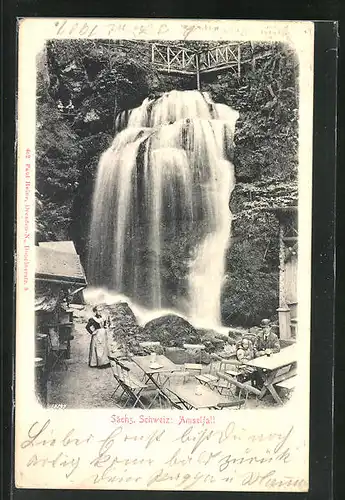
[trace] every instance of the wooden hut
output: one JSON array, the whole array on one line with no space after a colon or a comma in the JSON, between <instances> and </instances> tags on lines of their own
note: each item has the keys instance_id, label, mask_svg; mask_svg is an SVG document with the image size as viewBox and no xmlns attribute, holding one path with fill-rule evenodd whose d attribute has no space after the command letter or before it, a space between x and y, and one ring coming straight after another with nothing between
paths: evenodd
<instances>
[{"instance_id":1,"label":"wooden hut","mask_svg":"<svg viewBox=\"0 0 345 500\"><path fill-rule=\"evenodd\" d=\"M49 371L55 367L56 363L70 357L70 343L73 338L73 312L70 306L74 296L86 287L87 283L83 268L72 241L60 241L58 242L41 242L35 248L35 258L36 262L35 279L36 357L36 379L38 396L44 405L46 398L46 384Z\"/></svg>"}]
</instances>

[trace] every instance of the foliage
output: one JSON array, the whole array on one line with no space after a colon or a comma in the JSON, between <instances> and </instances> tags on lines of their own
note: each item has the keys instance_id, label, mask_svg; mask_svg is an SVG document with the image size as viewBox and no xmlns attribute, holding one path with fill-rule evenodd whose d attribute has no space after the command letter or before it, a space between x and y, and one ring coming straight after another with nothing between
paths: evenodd
<instances>
[{"instance_id":1,"label":"foliage","mask_svg":"<svg viewBox=\"0 0 345 500\"><path fill-rule=\"evenodd\" d=\"M287 181L279 181L268 179L254 183L237 183L236 187L230 202L231 210L236 213L246 212L241 215L249 218L254 211L256 213L270 207L285 206L293 206L297 204L298 189L295 182Z\"/></svg>"},{"instance_id":2,"label":"foliage","mask_svg":"<svg viewBox=\"0 0 345 500\"><path fill-rule=\"evenodd\" d=\"M41 54L38 67L36 163L37 187L39 193L45 193L40 200L42 206L37 216L38 239L66 239L72 231L77 245L85 249L85 237L88 230L93 182L100 154L110 144L113 135L114 115L118 106L138 105L149 91L148 79L154 77L154 72L140 59L129 41L115 47L106 42L86 40L50 40Z\"/></svg>"},{"instance_id":3,"label":"foliage","mask_svg":"<svg viewBox=\"0 0 345 500\"><path fill-rule=\"evenodd\" d=\"M55 85L52 89L56 99L60 99L66 103L71 100L75 107L76 115L75 122L81 124L91 109L95 110L102 119L102 129L106 130L111 124L108 119L113 114L116 104L122 109L138 105L149 92L149 81L157 75L149 64L148 51L149 47L144 48L145 54L142 54L143 48L130 41L120 41L65 40L61 41L50 41L47 48L50 65L55 74ZM144 56L138 58L138 54Z\"/></svg>"},{"instance_id":4,"label":"foliage","mask_svg":"<svg viewBox=\"0 0 345 500\"><path fill-rule=\"evenodd\" d=\"M235 138L236 145L234 161L237 179L246 181L262 179L267 177L283 179L289 178L295 179L297 172L298 129L298 66L293 50L286 45L278 43L269 45L260 43L254 46L251 56L251 61L242 70L242 74L239 79L231 72L226 71L208 79L203 86L205 90L209 91L216 102L223 102L232 106L240 112L240 118L237 123Z\"/></svg>"},{"instance_id":5,"label":"foliage","mask_svg":"<svg viewBox=\"0 0 345 500\"><path fill-rule=\"evenodd\" d=\"M40 203L36 203L37 208L36 223L36 228L37 236L40 241L53 241L66 240L68 237L68 228L71 222L71 201L61 202L57 202L53 201L39 193L38 192L37 197Z\"/></svg>"},{"instance_id":6,"label":"foliage","mask_svg":"<svg viewBox=\"0 0 345 500\"><path fill-rule=\"evenodd\" d=\"M276 245L274 239L265 242L257 237L242 240L231 246L227 256L227 274L223 290L222 311L222 318L225 323L246 326L258 325L262 317L275 317L278 300L278 256L276 252Z\"/></svg>"},{"instance_id":7,"label":"foliage","mask_svg":"<svg viewBox=\"0 0 345 500\"><path fill-rule=\"evenodd\" d=\"M253 272L249 271L239 274L236 270L228 279L227 285L224 289L221 311L222 315L222 319L225 324L248 326L258 325L263 317L275 318L278 301L278 278L277 273L269 274L261 271Z\"/></svg>"},{"instance_id":8,"label":"foliage","mask_svg":"<svg viewBox=\"0 0 345 500\"><path fill-rule=\"evenodd\" d=\"M67 239L68 226L71 221L70 214L73 197L77 188L80 174L76 166L79 152L77 137L71 127L63 120L48 93L42 73L38 73L37 86L37 117L36 156L37 216L37 231L39 239Z\"/></svg>"}]
</instances>

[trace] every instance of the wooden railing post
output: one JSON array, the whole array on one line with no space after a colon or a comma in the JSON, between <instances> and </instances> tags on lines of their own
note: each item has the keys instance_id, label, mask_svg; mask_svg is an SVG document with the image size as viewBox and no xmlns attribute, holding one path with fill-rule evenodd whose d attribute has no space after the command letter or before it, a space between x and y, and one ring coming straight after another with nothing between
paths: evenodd
<instances>
[{"instance_id":1,"label":"wooden railing post","mask_svg":"<svg viewBox=\"0 0 345 500\"><path fill-rule=\"evenodd\" d=\"M279 237L279 308L277 309L279 320L279 326L280 338L285 340L291 338L290 311L289 307L287 305L286 297L285 274L285 255L284 232L284 222L280 220Z\"/></svg>"},{"instance_id":2,"label":"wooden railing post","mask_svg":"<svg viewBox=\"0 0 345 500\"><path fill-rule=\"evenodd\" d=\"M196 76L197 90L200 90L200 74L199 59L199 55L197 52L196 57Z\"/></svg>"},{"instance_id":3,"label":"wooden railing post","mask_svg":"<svg viewBox=\"0 0 345 500\"><path fill-rule=\"evenodd\" d=\"M170 49L168 45L167 47L167 62L168 72L170 72Z\"/></svg>"},{"instance_id":4,"label":"wooden railing post","mask_svg":"<svg viewBox=\"0 0 345 500\"><path fill-rule=\"evenodd\" d=\"M240 44L238 44L238 78L240 78L241 74L241 51Z\"/></svg>"}]
</instances>

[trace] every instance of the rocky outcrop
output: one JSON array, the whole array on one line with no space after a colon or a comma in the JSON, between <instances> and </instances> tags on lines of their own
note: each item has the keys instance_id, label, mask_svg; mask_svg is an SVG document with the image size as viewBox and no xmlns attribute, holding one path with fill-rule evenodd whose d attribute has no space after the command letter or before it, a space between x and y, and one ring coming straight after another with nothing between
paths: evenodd
<instances>
[{"instance_id":1,"label":"rocky outcrop","mask_svg":"<svg viewBox=\"0 0 345 500\"><path fill-rule=\"evenodd\" d=\"M152 320L145 325L143 332L144 336L153 341L159 341L163 345L167 347L181 347L186 343L200 343L201 339L200 333L187 321L181 317L176 315L166 315Z\"/></svg>"},{"instance_id":2,"label":"rocky outcrop","mask_svg":"<svg viewBox=\"0 0 345 500\"><path fill-rule=\"evenodd\" d=\"M109 329L109 337L110 351L114 354L125 354L130 352L133 354L143 354L144 350L138 344L144 340L142 327L139 326L136 317L127 302L120 302L112 305L102 305L103 313L108 316L110 322Z\"/></svg>"},{"instance_id":3,"label":"rocky outcrop","mask_svg":"<svg viewBox=\"0 0 345 500\"><path fill-rule=\"evenodd\" d=\"M129 329L132 333L138 329L138 323L136 318L133 312L129 306L127 302L120 302L115 304L109 305L107 307L107 312L115 335L123 333L130 333Z\"/></svg>"}]
</instances>

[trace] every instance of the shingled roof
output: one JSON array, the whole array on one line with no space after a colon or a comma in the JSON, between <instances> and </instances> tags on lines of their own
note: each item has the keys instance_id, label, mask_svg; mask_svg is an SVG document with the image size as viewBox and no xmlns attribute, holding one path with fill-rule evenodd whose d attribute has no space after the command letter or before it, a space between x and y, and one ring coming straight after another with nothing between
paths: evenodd
<instances>
[{"instance_id":1,"label":"shingled roof","mask_svg":"<svg viewBox=\"0 0 345 500\"><path fill-rule=\"evenodd\" d=\"M48 242L40 242L39 245L41 247L48 248L57 251L67 253L72 253L76 254L77 253L73 241L50 241Z\"/></svg>"},{"instance_id":2,"label":"shingled roof","mask_svg":"<svg viewBox=\"0 0 345 500\"><path fill-rule=\"evenodd\" d=\"M62 283L80 285L80 286L87 285L85 274L81 263L80 258L75 249L73 242L47 242L35 247L36 273L36 279L39 279L47 281L57 281Z\"/></svg>"}]
</instances>

